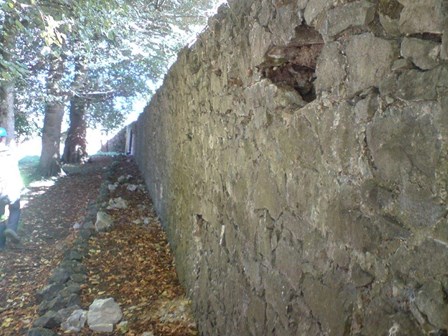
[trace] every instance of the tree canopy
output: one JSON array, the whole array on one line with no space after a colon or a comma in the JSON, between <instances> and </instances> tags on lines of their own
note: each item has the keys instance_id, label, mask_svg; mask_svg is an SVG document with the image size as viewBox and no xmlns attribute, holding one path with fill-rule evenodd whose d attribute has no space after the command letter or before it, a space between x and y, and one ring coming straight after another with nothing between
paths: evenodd
<instances>
[{"instance_id":1,"label":"tree canopy","mask_svg":"<svg viewBox=\"0 0 448 336\"><path fill-rule=\"evenodd\" d=\"M86 136L76 131L87 126L110 130L121 126L127 111L125 107L138 97L148 100L152 93L148 84L161 78L175 55L195 30L204 25L208 13L217 1L211 0L0 0L0 117L0 123L21 138L34 133L44 124L40 133L43 139L41 161L45 151L49 160L59 160L58 153L62 119L65 111L70 111L70 120L74 114L79 116L81 124L70 126L69 133L74 131L73 140ZM43 168L42 175L53 175L58 169L50 169L48 164ZM81 140L76 146L83 145ZM45 147L51 143L52 148Z\"/></svg>"}]
</instances>

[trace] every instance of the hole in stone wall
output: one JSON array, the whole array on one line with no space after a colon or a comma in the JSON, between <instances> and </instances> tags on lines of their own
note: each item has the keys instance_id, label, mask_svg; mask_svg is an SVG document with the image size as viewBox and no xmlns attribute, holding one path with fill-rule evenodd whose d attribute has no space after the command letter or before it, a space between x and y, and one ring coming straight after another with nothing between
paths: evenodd
<instances>
[{"instance_id":1,"label":"hole in stone wall","mask_svg":"<svg viewBox=\"0 0 448 336\"><path fill-rule=\"evenodd\" d=\"M287 46L272 46L266 54L264 62L257 67L263 78L268 78L276 85L290 87L297 91L302 97L304 101L309 102L313 101L316 97L314 82L316 78L315 73L317 59L324 45L324 42L320 34L314 29L308 26L301 26L296 29L296 36Z\"/></svg>"}]
</instances>

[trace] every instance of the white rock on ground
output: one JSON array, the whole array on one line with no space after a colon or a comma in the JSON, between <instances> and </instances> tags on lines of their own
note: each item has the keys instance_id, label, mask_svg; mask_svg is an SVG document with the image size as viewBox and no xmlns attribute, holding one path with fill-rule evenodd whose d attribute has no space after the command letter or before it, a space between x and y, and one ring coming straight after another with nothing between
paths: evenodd
<instances>
[{"instance_id":1,"label":"white rock on ground","mask_svg":"<svg viewBox=\"0 0 448 336\"><path fill-rule=\"evenodd\" d=\"M97 232L103 231L111 227L113 224L112 218L107 213L100 211L97 214L97 219L95 224L95 228Z\"/></svg>"},{"instance_id":2,"label":"white rock on ground","mask_svg":"<svg viewBox=\"0 0 448 336\"><path fill-rule=\"evenodd\" d=\"M86 322L87 318L87 311L81 310L83 309L79 309L74 311L73 312L70 316L69 316L67 320L61 324L61 329L65 331L79 332L84 326Z\"/></svg>"},{"instance_id":3,"label":"white rock on ground","mask_svg":"<svg viewBox=\"0 0 448 336\"><path fill-rule=\"evenodd\" d=\"M114 324L118 323L122 317L122 312L119 306L112 297L105 299L97 299L90 305L89 310L87 314L87 320L89 327L92 331L99 332L112 332L114 328Z\"/></svg>"}]
</instances>

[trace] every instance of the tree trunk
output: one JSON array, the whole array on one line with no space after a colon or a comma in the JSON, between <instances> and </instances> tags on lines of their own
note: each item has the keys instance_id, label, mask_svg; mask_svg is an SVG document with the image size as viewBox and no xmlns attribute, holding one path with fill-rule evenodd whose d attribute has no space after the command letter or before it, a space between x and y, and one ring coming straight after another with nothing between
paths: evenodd
<instances>
[{"instance_id":1,"label":"tree trunk","mask_svg":"<svg viewBox=\"0 0 448 336\"><path fill-rule=\"evenodd\" d=\"M47 82L47 92L50 98L50 101L46 103L44 122L42 137L42 148L38 171L41 176L46 177L55 176L59 174L61 170L60 157L60 149L61 129L65 106L65 102L61 91L59 85L63 75L64 66L64 62L63 58L59 58L53 57L50 61L50 67Z\"/></svg>"},{"instance_id":2,"label":"tree trunk","mask_svg":"<svg viewBox=\"0 0 448 336\"><path fill-rule=\"evenodd\" d=\"M70 124L64 148L63 161L67 163L80 163L82 159L87 156L87 152L86 147L87 143L86 138L86 125L85 116L87 100L82 97L85 83L86 80L87 68L85 61L83 57L77 57L75 60L75 76L72 85L72 90L76 93L71 97L70 104Z\"/></svg>"},{"instance_id":3,"label":"tree trunk","mask_svg":"<svg viewBox=\"0 0 448 336\"><path fill-rule=\"evenodd\" d=\"M0 126L6 128L8 135L8 141L14 140L15 129L14 116L14 81L5 81L0 86Z\"/></svg>"},{"instance_id":4,"label":"tree trunk","mask_svg":"<svg viewBox=\"0 0 448 336\"><path fill-rule=\"evenodd\" d=\"M87 156L87 152L86 148L87 144L86 137L86 123L85 118L86 100L76 95L71 98L70 105L70 124L64 148L63 161L66 163L79 163Z\"/></svg>"},{"instance_id":5,"label":"tree trunk","mask_svg":"<svg viewBox=\"0 0 448 336\"><path fill-rule=\"evenodd\" d=\"M0 81L0 126L6 128L8 135L8 143L14 139L15 133L14 110L14 93L15 83L11 75L11 79ZM0 56L4 61L9 62L12 60L11 52L14 48L15 42L15 35L11 26L11 19L9 16L5 18L2 33L0 37ZM1 70L7 73L10 70L2 66Z\"/></svg>"}]
</instances>

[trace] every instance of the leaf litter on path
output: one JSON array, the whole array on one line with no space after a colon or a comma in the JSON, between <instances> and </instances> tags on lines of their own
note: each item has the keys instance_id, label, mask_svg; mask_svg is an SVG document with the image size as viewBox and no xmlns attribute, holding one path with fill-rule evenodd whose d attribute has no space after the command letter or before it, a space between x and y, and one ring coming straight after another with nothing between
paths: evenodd
<instances>
[{"instance_id":1,"label":"leaf litter on path","mask_svg":"<svg viewBox=\"0 0 448 336\"><path fill-rule=\"evenodd\" d=\"M92 236L89 241L89 253L83 262L88 271L86 283L82 287L81 300L83 309L87 309L94 299L113 297L123 311L123 323L111 333L101 335L125 335L129 336L154 335L186 336L198 334L190 309L190 304L177 277L169 245L146 192L138 169L132 159L119 159L108 179L118 186L109 191L109 199L120 197L126 200L128 206L124 209L112 209L106 210L113 219L114 225L112 229ZM49 274L61 261L63 253L72 243L77 234L73 227L74 223L82 223L89 203L96 200L106 172L104 168L110 164L111 159L104 158L80 167L77 171L57 180L55 184L43 190L40 186L37 194L29 200L22 216L23 226L19 232L24 241L20 247L12 247L0 253L0 336L25 335L37 317L37 305L34 293L46 285ZM78 335L94 335L86 326ZM55 330L60 335L66 335L62 330Z\"/></svg>"}]
</instances>

